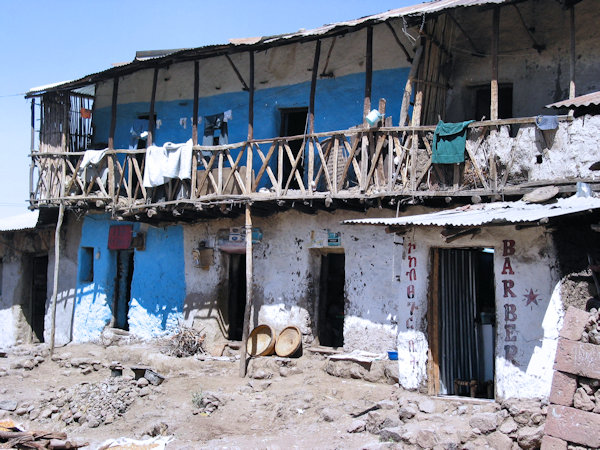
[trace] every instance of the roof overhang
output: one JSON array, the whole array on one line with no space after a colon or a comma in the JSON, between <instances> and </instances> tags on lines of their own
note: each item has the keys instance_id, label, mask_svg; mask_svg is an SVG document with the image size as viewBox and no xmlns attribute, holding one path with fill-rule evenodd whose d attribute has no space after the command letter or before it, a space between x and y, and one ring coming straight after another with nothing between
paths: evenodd
<instances>
[{"instance_id":1,"label":"roof overhang","mask_svg":"<svg viewBox=\"0 0 600 450\"><path fill-rule=\"evenodd\" d=\"M27 92L26 97L33 97L49 90L71 90L117 76L122 76L145 68L165 66L177 62L189 61L252 50L261 50L291 43L309 41L333 36L402 17L406 18L440 14L447 10L465 7L485 6L491 4L515 3L522 0L437 0L391 10L386 12L368 16L353 20L328 24L318 28L273 36L241 39L230 39L229 44L211 45L174 51L161 51L168 53L163 56L138 59L128 63L86 76L76 80L54 84L50 87L44 86L44 91L34 88Z\"/></svg>"},{"instance_id":2,"label":"roof overhang","mask_svg":"<svg viewBox=\"0 0 600 450\"><path fill-rule=\"evenodd\" d=\"M574 108L593 106L591 105L600 106L600 91L590 93L565 100L547 105L544 107L549 108L553 108L557 109L561 108L565 108L576 109Z\"/></svg>"},{"instance_id":3,"label":"roof overhang","mask_svg":"<svg viewBox=\"0 0 600 450\"><path fill-rule=\"evenodd\" d=\"M552 203L542 204L527 203L523 201L483 203L430 213L392 218L382 218L347 220L342 222L343 224L358 225L380 225L393 227L410 226L459 227L474 227L484 225L503 225L540 222L551 218L600 209L600 198L573 196L565 199L559 199Z\"/></svg>"},{"instance_id":4,"label":"roof overhang","mask_svg":"<svg viewBox=\"0 0 600 450\"><path fill-rule=\"evenodd\" d=\"M39 213L40 211L37 210L21 214L0 219L0 232L17 231L21 231L25 230L34 229L38 223Z\"/></svg>"}]
</instances>

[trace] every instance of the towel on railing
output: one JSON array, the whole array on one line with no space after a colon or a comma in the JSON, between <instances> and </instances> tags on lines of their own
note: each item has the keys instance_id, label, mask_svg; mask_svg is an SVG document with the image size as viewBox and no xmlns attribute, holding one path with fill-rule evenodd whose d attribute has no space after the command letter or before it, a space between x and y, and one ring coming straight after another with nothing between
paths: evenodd
<instances>
[{"instance_id":1,"label":"towel on railing","mask_svg":"<svg viewBox=\"0 0 600 450\"><path fill-rule=\"evenodd\" d=\"M86 150L84 153L83 158L78 171L78 176L88 182L96 181L95 180L98 176L105 185L108 172L108 168L106 163L103 159L108 148L102 150Z\"/></svg>"},{"instance_id":2,"label":"towel on railing","mask_svg":"<svg viewBox=\"0 0 600 450\"><path fill-rule=\"evenodd\" d=\"M169 142L165 143L162 147L154 146L150 146L146 151L146 155L143 184L146 187L154 187L162 185L172 179L190 179L192 168L192 140L190 139L186 143L180 144L176 144Z\"/></svg>"},{"instance_id":3,"label":"towel on railing","mask_svg":"<svg viewBox=\"0 0 600 450\"><path fill-rule=\"evenodd\" d=\"M445 164L455 164L464 162L464 155L466 142L467 126L474 121L472 120L456 123L445 123L440 120L436 127L433 140L432 159L432 163Z\"/></svg>"}]
</instances>

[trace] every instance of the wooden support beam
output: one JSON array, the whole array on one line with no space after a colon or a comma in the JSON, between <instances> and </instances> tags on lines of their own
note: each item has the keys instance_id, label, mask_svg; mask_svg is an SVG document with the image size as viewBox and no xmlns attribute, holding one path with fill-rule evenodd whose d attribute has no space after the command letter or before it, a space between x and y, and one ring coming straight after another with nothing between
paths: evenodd
<instances>
[{"instance_id":1,"label":"wooden support beam","mask_svg":"<svg viewBox=\"0 0 600 450\"><path fill-rule=\"evenodd\" d=\"M253 272L253 259L252 226L251 207L249 203L246 203L245 210L246 252L246 303L244 313L244 321L242 343L240 347L240 359L239 376L243 378L246 376L247 366L247 342L249 333L250 319L252 304Z\"/></svg>"},{"instance_id":2,"label":"wooden support beam","mask_svg":"<svg viewBox=\"0 0 600 450\"><path fill-rule=\"evenodd\" d=\"M371 26L367 26L367 31L365 63L365 83L364 96L363 119L363 123L366 124L366 116L369 112L371 108L372 77L373 61L373 29Z\"/></svg>"},{"instance_id":3,"label":"wooden support beam","mask_svg":"<svg viewBox=\"0 0 600 450\"><path fill-rule=\"evenodd\" d=\"M235 73L238 79L242 85L242 89L245 91L249 91L249 88L236 66L228 54L225 54L225 56Z\"/></svg>"},{"instance_id":4,"label":"wooden support beam","mask_svg":"<svg viewBox=\"0 0 600 450\"><path fill-rule=\"evenodd\" d=\"M392 34L395 40L402 50L405 55L408 62L411 63L413 62L413 59L408 51L399 38L395 30L391 24L390 22L385 22L385 23Z\"/></svg>"},{"instance_id":5,"label":"wooden support beam","mask_svg":"<svg viewBox=\"0 0 600 450\"><path fill-rule=\"evenodd\" d=\"M318 68L320 56L321 45L321 41L317 39L316 43L311 76L310 96L309 101L309 133L312 134L314 133L314 123L315 103L316 85L318 72Z\"/></svg>"},{"instance_id":6,"label":"wooden support beam","mask_svg":"<svg viewBox=\"0 0 600 450\"><path fill-rule=\"evenodd\" d=\"M192 136L193 146L198 145L198 121L199 99L199 61L194 61L194 94L192 124Z\"/></svg>"},{"instance_id":7,"label":"wooden support beam","mask_svg":"<svg viewBox=\"0 0 600 450\"><path fill-rule=\"evenodd\" d=\"M537 42L533 34L524 19L519 8L518 8L517 4L512 4L512 5L516 11L519 18L532 43L532 47L539 53L540 53L547 47L543 44L541 44Z\"/></svg>"},{"instance_id":8,"label":"wooden support beam","mask_svg":"<svg viewBox=\"0 0 600 450\"><path fill-rule=\"evenodd\" d=\"M500 7L494 7L492 14L492 31L491 54L492 63L491 68L492 75L491 80L491 93L490 116L491 120L498 120L498 59L499 37Z\"/></svg>"},{"instance_id":9,"label":"wooden support beam","mask_svg":"<svg viewBox=\"0 0 600 450\"><path fill-rule=\"evenodd\" d=\"M247 140L250 141L253 139L253 132L254 110L253 106L254 102L254 52L250 50L249 55L249 93L248 116L248 133ZM246 188L248 194L252 192L252 183L253 161L253 147L251 143L248 143L247 147L246 164Z\"/></svg>"},{"instance_id":10,"label":"wooden support beam","mask_svg":"<svg viewBox=\"0 0 600 450\"><path fill-rule=\"evenodd\" d=\"M407 122L408 118L408 111L410 106L410 102L412 95L414 85L414 81L417 75L418 67L420 63L423 51L423 46L419 45L416 51L415 55L406 84L404 92L401 106L399 126L405 126Z\"/></svg>"},{"instance_id":11,"label":"wooden support beam","mask_svg":"<svg viewBox=\"0 0 600 450\"><path fill-rule=\"evenodd\" d=\"M575 12L574 5L571 5L569 10L570 14L569 20L570 44L570 76L569 95L569 99L573 99L576 95L575 82L575 68L576 58L575 25Z\"/></svg>"},{"instance_id":12,"label":"wooden support beam","mask_svg":"<svg viewBox=\"0 0 600 450\"><path fill-rule=\"evenodd\" d=\"M154 141L155 121L155 103L159 68L154 68L150 105L147 142L146 148L152 145Z\"/></svg>"},{"instance_id":13,"label":"wooden support beam","mask_svg":"<svg viewBox=\"0 0 600 450\"><path fill-rule=\"evenodd\" d=\"M331 45L328 50L324 65L323 70L320 75L322 77L334 77L333 73L328 73L327 71L331 55L336 42L337 36L333 36Z\"/></svg>"},{"instance_id":14,"label":"wooden support beam","mask_svg":"<svg viewBox=\"0 0 600 450\"><path fill-rule=\"evenodd\" d=\"M114 149L114 136L116 127L117 109L117 102L118 92L119 78L118 76L113 79L112 101L111 106L111 119L109 132L108 143L108 147L111 151Z\"/></svg>"},{"instance_id":15,"label":"wooden support beam","mask_svg":"<svg viewBox=\"0 0 600 450\"><path fill-rule=\"evenodd\" d=\"M474 42L466 31L450 11L447 15L453 22L461 32L465 38L466 38L470 45L473 51L475 56L484 56L484 53L476 46Z\"/></svg>"}]
</instances>

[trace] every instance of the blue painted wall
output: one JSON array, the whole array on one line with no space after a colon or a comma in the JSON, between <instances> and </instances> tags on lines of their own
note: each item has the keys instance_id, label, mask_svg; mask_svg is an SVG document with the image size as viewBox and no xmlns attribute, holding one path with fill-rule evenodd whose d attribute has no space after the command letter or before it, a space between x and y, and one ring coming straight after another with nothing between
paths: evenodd
<instances>
[{"instance_id":1,"label":"blue painted wall","mask_svg":"<svg viewBox=\"0 0 600 450\"><path fill-rule=\"evenodd\" d=\"M130 333L143 338L154 337L174 329L182 316L185 293L185 279L183 245L183 231L181 226L171 226L166 228L149 227L146 231L146 249L142 251L134 250L134 268L131 289L131 299L128 317ZM79 276L74 316L74 341L85 341L97 339L105 325L109 323L113 314L113 308L116 273L116 258L117 252L108 250L108 238L110 226L127 224L127 222L113 221L106 215L89 215L84 218L79 254L80 266L84 265L85 251L83 247L94 248L93 273L93 281L84 281ZM141 225L136 223L133 230L139 231Z\"/></svg>"},{"instance_id":2,"label":"blue painted wall","mask_svg":"<svg viewBox=\"0 0 600 450\"><path fill-rule=\"evenodd\" d=\"M346 129L362 123L365 73L358 73L331 79L319 79L317 83L315 103L315 132L321 132ZM310 82L297 84L257 90L255 94L254 111L254 137L258 139L277 137L280 132L280 108L309 107ZM191 122L193 99L156 102L155 108L157 117L162 123L155 133L155 143L160 146L166 142L184 142L191 138L192 133ZM200 98L199 104L199 116L216 114L231 109L233 113L233 119L228 125L229 143L242 142L247 138L248 106L248 93L242 91ZM394 124L398 121L404 87L409 73L409 68L379 70L373 73L372 100L375 109L380 98L385 98L387 115L393 118ZM115 137L115 148L128 148L130 140L130 127L139 114L147 114L149 110L149 102L118 104ZM107 142L110 125L111 108L100 108L94 112L94 142ZM259 169L262 162L256 155L253 160L255 172ZM187 128L180 125L180 117L187 117ZM200 123L199 130L200 142L204 126ZM265 185L268 178L265 174L261 185Z\"/></svg>"}]
</instances>

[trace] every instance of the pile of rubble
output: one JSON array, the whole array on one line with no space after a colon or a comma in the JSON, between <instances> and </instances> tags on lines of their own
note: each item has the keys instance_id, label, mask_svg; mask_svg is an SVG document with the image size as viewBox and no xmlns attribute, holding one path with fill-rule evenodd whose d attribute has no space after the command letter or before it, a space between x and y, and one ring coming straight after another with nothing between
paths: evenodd
<instances>
[{"instance_id":1,"label":"pile of rubble","mask_svg":"<svg viewBox=\"0 0 600 450\"><path fill-rule=\"evenodd\" d=\"M24 403L18 406L14 411L17 415L41 422L48 421L61 422L63 426L74 425L86 425L90 428L94 428L104 424L110 424L125 413L129 407L137 398L151 395L157 388L150 385L147 379L143 378L136 380L131 377L110 377L104 381L93 383L83 383L49 392L45 397L36 402L30 404Z\"/></svg>"},{"instance_id":2,"label":"pile of rubble","mask_svg":"<svg viewBox=\"0 0 600 450\"><path fill-rule=\"evenodd\" d=\"M435 399L419 397L404 392L396 405L391 401L382 401L362 413L353 414L357 417L346 431L353 433L366 431L378 435L382 441L392 441L420 448L458 448L471 449L488 448L509 450L517 446L524 449L532 449L539 448L543 434L544 423L548 407L537 400L521 401L510 399L500 404L489 402L464 402L457 400Z\"/></svg>"},{"instance_id":3,"label":"pile of rubble","mask_svg":"<svg viewBox=\"0 0 600 450\"><path fill-rule=\"evenodd\" d=\"M554 373L550 398L550 410L544 436L543 447L547 449L584 449L600 447L600 313L594 308L589 313L570 306L565 316L563 327L560 334L554 367Z\"/></svg>"}]
</instances>

